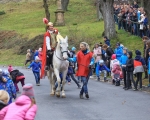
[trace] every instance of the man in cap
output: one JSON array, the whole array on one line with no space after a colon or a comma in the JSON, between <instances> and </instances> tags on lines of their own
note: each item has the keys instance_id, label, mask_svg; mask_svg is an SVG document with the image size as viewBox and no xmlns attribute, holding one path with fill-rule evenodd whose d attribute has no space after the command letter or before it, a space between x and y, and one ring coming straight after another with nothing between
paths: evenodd
<instances>
[{"instance_id":1,"label":"man in cap","mask_svg":"<svg viewBox=\"0 0 150 120\"><path fill-rule=\"evenodd\" d=\"M53 23L51 22L50 21L47 25L47 30L45 34L44 35L43 49L42 64L41 74L41 78L45 76L45 71L48 71L51 64L52 67L52 63L53 51L54 51L57 44L56 35L57 37L58 31L58 30L53 27Z\"/></svg>"}]
</instances>

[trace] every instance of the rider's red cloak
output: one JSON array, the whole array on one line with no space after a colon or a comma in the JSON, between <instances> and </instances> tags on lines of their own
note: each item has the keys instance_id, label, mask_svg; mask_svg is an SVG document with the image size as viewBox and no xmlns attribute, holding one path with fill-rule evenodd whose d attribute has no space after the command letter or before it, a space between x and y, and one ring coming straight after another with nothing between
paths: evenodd
<instances>
[{"instance_id":1,"label":"rider's red cloak","mask_svg":"<svg viewBox=\"0 0 150 120\"><path fill-rule=\"evenodd\" d=\"M46 60L46 56L47 58L46 54L47 50L46 43L46 38L47 36L50 37L50 33L47 31L44 35L43 48L42 49L43 53L42 58L42 62L41 73L40 77L41 79L45 77L45 72ZM54 33L57 34L58 34L58 31L55 27L54 29ZM51 42L50 43L51 45Z\"/></svg>"},{"instance_id":2,"label":"rider's red cloak","mask_svg":"<svg viewBox=\"0 0 150 120\"><path fill-rule=\"evenodd\" d=\"M50 37L50 33L48 31L44 34L44 38L42 52L43 50L42 62L41 73L40 77L41 79L45 77L45 73L46 59L46 53L47 49L46 44L46 38L47 36Z\"/></svg>"}]
</instances>

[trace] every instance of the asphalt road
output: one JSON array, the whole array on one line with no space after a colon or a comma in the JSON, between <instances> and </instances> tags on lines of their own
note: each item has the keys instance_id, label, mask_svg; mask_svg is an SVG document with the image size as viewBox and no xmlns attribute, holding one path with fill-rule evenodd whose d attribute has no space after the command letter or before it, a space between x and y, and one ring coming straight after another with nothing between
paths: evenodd
<instances>
[{"instance_id":1,"label":"asphalt road","mask_svg":"<svg viewBox=\"0 0 150 120\"><path fill-rule=\"evenodd\" d=\"M112 85L108 83L100 82L95 81L97 80L89 80L89 84L88 84L90 99L79 99L79 93L80 89L77 89L77 87L73 81L72 81L71 85L66 84L65 88L66 92L66 98L59 98L50 96L50 84L48 79L42 79L41 82L41 86L36 86L35 84L35 80L31 70L28 70L20 68L18 69L25 74L26 78L25 82L27 83L31 83L34 85L35 95L38 107L38 111L35 120L150 120L150 93L138 91L133 91L131 90L125 91L121 86L117 87ZM20 91L21 90L21 86L19 82Z\"/></svg>"}]
</instances>

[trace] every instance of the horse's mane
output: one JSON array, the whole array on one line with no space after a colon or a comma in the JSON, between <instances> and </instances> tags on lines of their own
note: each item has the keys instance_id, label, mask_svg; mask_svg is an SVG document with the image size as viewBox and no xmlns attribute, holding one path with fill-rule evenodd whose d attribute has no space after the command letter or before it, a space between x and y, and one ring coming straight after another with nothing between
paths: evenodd
<instances>
[{"instance_id":1,"label":"horse's mane","mask_svg":"<svg viewBox=\"0 0 150 120\"><path fill-rule=\"evenodd\" d=\"M64 39L59 33L56 37L58 43L60 43L60 39L64 40L62 39Z\"/></svg>"}]
</instances>

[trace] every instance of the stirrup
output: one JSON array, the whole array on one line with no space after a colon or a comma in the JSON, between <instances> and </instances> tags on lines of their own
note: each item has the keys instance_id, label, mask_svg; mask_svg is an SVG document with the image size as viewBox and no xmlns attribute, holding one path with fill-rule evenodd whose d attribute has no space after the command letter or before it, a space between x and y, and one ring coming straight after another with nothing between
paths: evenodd
<instances>
[{"instance_id":1,"label":"stirrup","mask_svg":"<svg viewBox=\"0 0 150 120\"><path fill-rule=\"evenodd\" d=\"M49 71L50 69L47 65L45 68L45 71Z\"/></svg>"}]
</instances>

